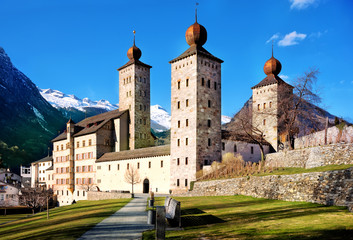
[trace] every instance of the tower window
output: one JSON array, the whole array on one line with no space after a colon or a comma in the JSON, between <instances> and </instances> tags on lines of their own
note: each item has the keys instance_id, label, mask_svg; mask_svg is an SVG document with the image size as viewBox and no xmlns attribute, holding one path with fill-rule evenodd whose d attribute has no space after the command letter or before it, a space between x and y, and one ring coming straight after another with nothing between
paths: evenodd
<instances>
[{"instance_id":1,"label":"tower window","mask_svg":"<svg viewBox=\"0 0 353 240\"><path fill-rule=\"evenodd\" d=\"M180 128L180 119L178 122L178 128Z\"/></svg>"},{"instance_id":2,"label":"tower window","mask_svg":"<svg viewBox=\"0 0 353 240\"><path fill-rule=\"evenodd\" d=\"M88 144L90 147L92 144L92 140L90 138Z\"/></svg>"},{"instance_id":3,"label":"tower window","mask_svg":"<svg viewBox=\"0 0 353 240\"><path fill-rule=\"evenodd\" d=\"M186 157L185 160L185 165L188 165L188 157Z\"/></svg>"},{"instance_id":4,"label":"tower window","mask_svg":"<svg viewBox=\"0 0 353 240\"><path fill-rule=\"evenodd\" d=\"M201 85L204 86L205 82L203 77L201 80Z\"/></svg>"},{"instance_id":5,"label":"tower window","mask_svg":"<svg viewBox=\"0 0 353 240\"><path fill-rule=\"evenodd\" d=\"M178 81L177 86L178 84L178 89L180 89L180 81Z\"/></svg>"},{"instance_id":6,"label":"tower window","mask_svg":"<svg viewBox=\"0 0 353 240\"><path fill-rule=\"evenodd\" d=\"M144 106L144 111L148 110L147 109L147 106L145 104Z\"/></svg>"},{"instance_id":7,"label":"tower window","mask_svg":"<svg viewBox=\"0 0 353 240\"><path fill-rule=\"evenodd\" d=\"M108 169L110 172L111 168L111 165L108 165Z\"/></svg>"},{"instance_id":8,"label":"tower window","mask_svg":"<svg viewBox=\"0 0 353 240\"><path fill-rule=\"evenodd\" d=\"M224 152L225 148L225 144L226 143L222 142L222 149Z\"/></svg>"},{"instance_id":9,"label":"tower window","mask_svg":"<svg viewBox=\"0 0 353 240\"><path fill-rule=\"evenodd\" d=\"M144 91L144 96L146 96L146 91Z\"/></svg>"},{"instance_id":10,"label":"tower window","mask_svg":"<svg viewBox=\"0 0 353 240\"><path fill-rule=\"evenodd\" d=\"M141 103L139 107L140 109L141 110L142 110L142 106Z\"/></svg>"},{"instance_id":11,"label":"tower window","mask_svg":"<svg viewBox=\"0 0 353 240\"><path fill-rule=\"evenodd\" d=\"M163 168L163 159L161 162L161 168Z\"/></svg>"},{"instance_id":12,"label":"tower window","mask_svg":"<svg viewBox=\"0 0 353 240\"><path fill-rule=\"evenodd\" d=\"M151 162L149 162L149 168L151 168Z\"/></svg>"},{"instance_id":13,"label":"tower window","mask_svg":"<svg viewBox=\"0 0 353 240\"><path fill-rule=\"evenodd\" d=\"M272 106L272 102L269 103L269 108L273 107Z\"/></svg>"},{"instance_id":14,"label":"tower window","mask_svg":"<svg viewBox=\"0 0 353 240\"><path fill-rule=\"evenodd\" d=\"M146 119L144 119L144 125L146 125Z\"/></svg>"},{"instance_id":15,"label":"tower window","mask_svg":"<svg viewBox=\"0 0 353 240\"><path fill-rule=\"evenodd\" d=\"M254 154L254 149L252 145L251 148L251 154Z\"/></svg>"},{"instance_id":16,"label":"tower window","mask_svg":"<svg viewBox=\"0 0 353 240\"><path fill-rule=\"evenodd\" d=\"M263 104L263 109L266 109L266 103Z\"/></svg>"},{"instance_id":17,"label":"tower window","mask_svg":"<svg viewBox=\"0 0 353 240\"><path fill-rule=\"evenodd\" d=\"M188 185L188 181L189 180L185 179L185 187L189 186Z\"/></svg>"},{"instance_id":18,"label":"tower window","mask_svg":"<svg viewBox=\"0 0 353 240\"><path fill-rule=\"evenodd\" d=\"M188 119L186 119L186 126L187 128L189 124L188 123Z\"/></svg>"},{"instance_id":19,"label":"tower window","mask_svg":"<svg viewBox=\"0 0 353 240\"><path fill-rule=\"evenodd\" d=\"M237 146L238 145L234 144L234 152L237 152Z\"/></svg>"},{"instance_id":20,"label":"tower window","mask_svg":"<svg viewBox=\"0 0 353 240\"><path fill-rule=\"evenodd\" d=\"M140 167L140 163L138 161L137 166L138 170Z\"/></svg>"},{"instance_id":21,"label":"tower window","mask_svg":"<svg viewBox=\"0 0 353 240\"><path fill-rule=\"evenodd\" d=\"M190 106L189 105L189 101L190 100L186 99L186 107Z\"/></svg>"},{"instance_id":22,"label":"tower window","mask_svg":"<svg viewBox=\"0 0 353 240\"><path fill-rule=\"evenodd\" d=\"M128 97L129 96L127 91L126 93L126 97Z\"/></svg>"},{"instance_id":23,"label":"tower window","mask_svg":"<svg viewBox=\"0 0 353 240\"><path fill-rule=\"evenodd\" d=\"M211 120L209 119L208 118L207 123L208 127L211 127Z\"/></svg>"},{"instance_id":24,"label":"tower window","mask_svg":"<svg viewBox=\"0 0 353 240\"><path fill-rule=\"evenodd\" d=\"M139 119L139 123L142 124L142 119Z\"/></svg>"},{"instance_id":25,"label":"tower window","mask_svg":"<svg viewBox=\"0 0 353 240\"><path fill-rule=\"evenodd\" d=\"M181 186L180 185L180 181L181 180L177 179L177 187Z\"/></svg>"},{"instance_id":26,"label":"tower window","mask_svg":"<svg viewBox=\"0 0 353 240\"><path fill-rule=\"evenodd\" d=\"M217 84L218 83L214 82L214 89L217 90Z\"/></svg>"},{"instance_id":27,"label":"tower window","mask_svg":"<svg viewBox=\"0 0 353 240\"><path fill-rule=\"evenodd\" d=\"M189 79L186 79L186 87L190 86L189 85Z\"/></svg>"},{"instance_id":28,"label":"tower window","mask_svg":"<svg viewBox=\"0 0 353 240\"><path fill-rule=\"evenodd\" d=\"M208 100L208 107L211 107L211 100Z\"/></svg>"},{"instance_id":29,"label":"tower window","mask_svg":"<svg viewBox=\"0 0 353 240\"><path fill-rule=\"evenodd\" d=\"M129 163L127 163L127 168L129 171Z\"/></svg>"},{"instance_id":30,"label":"tower window","mask_svg":"<svg viewBox=\"0 0 353 240\"><path fill-rule=\"evenodd\" d=\"M129 90L129 95L132 96L131 90L130 92Z\"/></svg>"},{"instance_id":31,"label":"tower window","mask_svg":"<svg viewBox=\"0 0 353 240\"><path fill-rule=\"evenodd\" d=\"M186 145L188 145L188 139L187 137L185 141Z\"/></svg>"},{"instance_id":32,"label":"tower window","mask_svg":"<svg viewBox=\"0 0 353 240\"><path fill-rule=\"evenodd\" d=\"M178 109L180 109L180 101L178 101L177 106Z\"/></svg>"},{"instance_id":33,"label":"tower window","mask_svg":"<svg viewBox=\"0 0 353 240\"><path fill-rule=\"evenodd\" d=\"M208 138L208 146L211 146L211 140L212 139Z\"/></svg>"},{"instance_id":34,"label":"tower window","mask_svg":"<svg viewBox=\"0 0 353 240\"><path fill-rule=\"evenodd\" d=\"M258 104L258 110L260 110L260 104Z\"/></svg>"},{"instance_id":35,"label":"tower window","mask_svg":"<svg viewBox=\"0 0 353 240\"><path fill-rule=\"evenodd\" d=\"M120 170L120 164L117 164L117 170Z\"/></svg>"},{"instance_id":36,"label":"tower window","mask_svg":"<svg viewBox=\"0 0 353 240\"><path fill-rule=\"evenodd\" d=\"M177 158L177 165L180 165L180 158Z\"/></svg>"},{"instance_id":37,"label":"tower window","mask_svg":"<svg viewBox=\"0 0 353 240\"><path fill-rule=\"evenodd\" d=\"M211 81L209 79L207 82L207 87L210 88L211 86Z\"/></svg>"},{"instance_id":38,"label":"tower window","mask_svg":"<svg viewBox=\"0 0 353 240\"><path fill-rule=\"evenodd\" d=\"M177 139L177 146L180 146L180 139Z\"/></svg>"},{"instance_id":39,"label":"tower window","mask_svg":"<svg viewBox=\"0 0 353 240\"><path fill-rule=\"evenodd\" d=\"M263 120L263 125L266 125L266 119Z\"/></svg>"}]
</instances>

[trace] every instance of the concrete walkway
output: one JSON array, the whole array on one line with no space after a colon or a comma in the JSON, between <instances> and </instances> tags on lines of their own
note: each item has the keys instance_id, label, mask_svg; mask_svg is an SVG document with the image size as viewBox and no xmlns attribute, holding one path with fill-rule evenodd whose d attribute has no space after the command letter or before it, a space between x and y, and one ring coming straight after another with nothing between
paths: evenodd
<instances>
[{"instance_id":1,"label":"concrete walkway","mask_svg":"<svg viewBox=\"0 0 353 240\"><path fill-rule=\"evenodd\" d=\"M148 194L135 194L135 198L126 205L111 216L105 219L80 237L79 240L92 239L142 239L142 232L154 228L154 225L147 225L147 217L146 206Z\"/></svg>"}]
</instances>

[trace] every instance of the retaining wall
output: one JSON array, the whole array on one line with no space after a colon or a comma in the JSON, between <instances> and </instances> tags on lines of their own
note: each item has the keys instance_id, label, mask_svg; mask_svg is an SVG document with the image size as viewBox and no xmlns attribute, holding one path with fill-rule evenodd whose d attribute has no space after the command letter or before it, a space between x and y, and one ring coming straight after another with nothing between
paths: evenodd
<instances>
[{"instance_id":1,"label":"retaining wall","mask_svg":"<svg viewBox=\"0 0 353 240\"><path fill-rule=\"evenodd\" d=\"M334 164L338 165L343 164L353 164L353 143L336 143L338 144L333 144L322 146L293 150L286 150L266 155L266 166L279 167L291 167L310 168Z\"/></svg>"},{"instance_id":2,"label":"retaining wall","mask_svg":"<svg viewBox=\"0 0 353 240\"><path fill-rule=\"evenodd\" d=\"M106 192L100 192L91 191L87 192L87 200L100 200L113 199L130 198L131 198L131 194L129 193L124 193Z\"/></svg>"},{"instance_id":3,"label":"retaining wall","mask_svg":"<svg viewBox=\"0 0 353 240\"><path fill-rule=\"evenodd\" d=\"M328 205L349 206L353 204L353 168L348 168L350 169L333 171L308 173L289 175L277 175L258 177L246 177L222 180L195 182L193 191L188 192L183 196L201 196L234 195L244 195L256 197L289 201L304 201Z\"/></svg>"}]
</instances>

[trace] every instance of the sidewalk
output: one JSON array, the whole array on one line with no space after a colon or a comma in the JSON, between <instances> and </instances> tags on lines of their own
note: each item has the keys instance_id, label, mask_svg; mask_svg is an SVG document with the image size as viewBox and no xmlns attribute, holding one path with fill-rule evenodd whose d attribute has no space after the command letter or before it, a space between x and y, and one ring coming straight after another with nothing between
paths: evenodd
<instances>
[{"instance_id":1,"label":"sidewalk","mask_svg":"<svg viewBox=\"0 0 353 240\"><path fill-rule=\"evenodd\" d=\"M147 224L147 217L146 206L148 194L135 194L135 198L122 208L111 216L105 219L80 237L79 240L94 239L142 239L142 232L153 228L155 226Z\"/></svg>"}]
</instances>

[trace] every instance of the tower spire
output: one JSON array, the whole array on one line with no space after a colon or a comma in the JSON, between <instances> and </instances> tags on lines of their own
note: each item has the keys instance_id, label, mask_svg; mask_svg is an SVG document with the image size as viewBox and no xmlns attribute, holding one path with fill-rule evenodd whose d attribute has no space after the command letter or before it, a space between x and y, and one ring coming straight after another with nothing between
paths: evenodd
<instances>
[{"instance_id":1,"label":"tower spire","mask_svg":"<svg viewBox=\"0 0 353 240\"><path fill-rule=\"evenodd\" d=\"M272 58L273 56L273 46L274 40L272 40Z\"/></svg>"},{"instance_id":2,"label":"tower spire","mask_svg":"<svg viewBox=\"0 0 353 240\"><path fill-rule=\"evenodd\" d=\"M199 4L200 3L196 2L195 11L195 22L197 22L197 7Z\"/></svg>"},{"instance_id":3,"label":"tower spire","mask_svg":"<svg viewBox=\"0 0 353 240\"><path fill-rule=\"evenodd\" d=\"M135 35L136 31L134 29L133 31L134 37L133 42L133 46L135 46Z\"/></svg>"}]
</instances>

